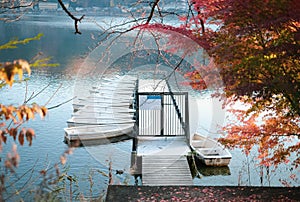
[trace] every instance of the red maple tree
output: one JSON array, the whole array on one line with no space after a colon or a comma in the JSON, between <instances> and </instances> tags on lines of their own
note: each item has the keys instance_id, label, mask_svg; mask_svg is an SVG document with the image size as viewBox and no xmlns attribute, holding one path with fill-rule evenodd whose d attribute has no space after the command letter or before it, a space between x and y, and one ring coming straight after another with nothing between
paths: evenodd
<instances>
[{"instance_id":1,"label":"red maple tree","mask_svg":"<svg viewBox=\"0 0 300 202\"><path fill-rule=\"evenodd\" d=\"M176 31L193 40L205 49L219 70L224 86L223 93L217 95L226 97L226 105L231 106L239 100L247 106L246 110L230 109L236 117L236 122L232 122L223 128L225 136L219 140L230 147L242 147L247 154L256 144L259 152L259 158L264 165L276 165L283 162L289 162L291 154L296 167L300 162L300 145L299 141L300 131L300 57L300 2L295 0L210 0L206 1L198 0L193 0L190 5L190 11L178 18L183 22L179 27L154 23L150 24L156 7L160 13L158 0L153 5L148 20L137 27L145 29L169 30ZM209 71L202 75L197 72L191 72L186 75L190 80L192 87L200 90L206 88L205 78L210 76ZM209 70L209 65L201 68ZM184 48L181 43L180 48ZM210 81L215 78L210 77Z\"/></svg>"}]
</instances>

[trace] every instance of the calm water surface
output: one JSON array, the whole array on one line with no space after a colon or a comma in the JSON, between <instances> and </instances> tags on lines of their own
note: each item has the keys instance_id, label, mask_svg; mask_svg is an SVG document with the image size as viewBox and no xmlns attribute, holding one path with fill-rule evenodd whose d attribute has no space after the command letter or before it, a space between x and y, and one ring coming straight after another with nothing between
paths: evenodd
<instances>
[{"instance_id":1,"label":"calm water surface","mask_svg":"<svg viewBox=\"0 0 300 202\"><path fill-rule=\"evenodd\" d=\"M59 63L59 67L41 69L33 71L28 84L28 95L36 92L48 85L50 86L33 101L44 105L54 93L53 97L47 106L51 107L70 99L77 95L77 86L88 87L92 82L90 78L79 79L77 74L78 70L86 67L81 63L84 59L95 46L97 37L100 32L98 28L91 23L81 23L82 35L74 35L73 24L67 17L36 17L31 16L19 21L11 23L0 22L0 28L1 32L0 43L3 43L15 37L20 39L34 36L40 33L45 34L40 41L35 41L25 45L20 45L19 49L0 51L0 61L10 61L17 58L31 59L39 52L46 56L53 57L52 62ZM88 176L93 176L94 183L93 188L93 195L97 196L106 189L108 181L106 174L108 173L108 164L111 160L114 170L125 170L124 175L114 175L114 184L134 184L134 178L128 174L130 161L131 140L108 145L104 145L76 148L73 154L68 156L67 167L67 174L76 176L78 180L78 191L89 195L90 182ZM20 167L17 171L19 177L34 166L34 176L38 176L38 172L43 169L49 168L59 161L60 157L67 148L63 141L64 132L63 128L67 127L66 120L71 117L72 109L71 102L49 111L44 121L37 118L25 126L34 128L36 135L32 146L18 146L21 157ZM260 168L256 166L257 162L253 154L247 158L238 150L232 151L233 159L228 168L216 169L200 169L200 177L195 177L193 182L197 185L261 185ZM206 132L224 122L225 116L220 104L215 100L210 99L208 95L199 96L198 105L198 130ZM25 84L17 84L12 88L1 89L0 103L11 104L22 103L24 99ZM279 178L287 179L291 173L288 166L283 166L270 173L270 178L263 178L263 185L280 186ZM14 185L17 187L31 177L28 172L18 185ZM4 153L10 150L11 141L4 147Z\"/></svg>"}]
</instances>

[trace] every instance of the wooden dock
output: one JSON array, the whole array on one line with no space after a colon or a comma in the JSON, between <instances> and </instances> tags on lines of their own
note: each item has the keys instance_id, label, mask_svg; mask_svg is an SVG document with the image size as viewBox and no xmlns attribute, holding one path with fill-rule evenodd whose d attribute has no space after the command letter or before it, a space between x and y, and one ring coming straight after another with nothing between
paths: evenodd
<instances>
[{"instance_id":1,"label":"wooden dock","mask_svg":"<svg viewBox=\"0 0 300 202\"><path fill-rule=\"evenodd\" d=\"M193 182L188 162L186 156L168 155L147 155L142 157L142 184L148 186L158 186L179 185L193 185Z\"/></svg>"},{"instance_id":2,"label":"wooden dock","mask_svg":"<svg viewBox=\"0 0 300 202\"><path fill-rule=\"evenodd\" d=\"M142 175L142 186L167 186L174 185L189 186L193 185L193 181L189 165L187 160L187 156L191 151L189 145L189 123L188 92L172 92L170 86L166 80L139 80L136 95L136 125L134 133L132 154L131 161L131 170L133 175Z\"/></svg>"}]
</instances>

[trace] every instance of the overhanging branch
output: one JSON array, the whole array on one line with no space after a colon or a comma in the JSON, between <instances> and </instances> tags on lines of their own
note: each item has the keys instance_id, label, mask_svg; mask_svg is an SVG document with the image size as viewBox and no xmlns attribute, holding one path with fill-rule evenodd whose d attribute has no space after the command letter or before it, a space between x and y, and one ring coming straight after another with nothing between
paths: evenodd
<instances>
[{"instance_id":1,"label":"overhanging branch","mask_svg":"<svg viewBox=\"0 0 300 202\"><path fill-rule=\"evenodd\" d=\"M68 15L73 21L74 19L75 30L75 34L81 34L81 32L79 30L78 26L78 22L82 22L81 21L84 17L86 15L83 15L79 18L76 17L67 9L62 1L63 0L58 0L58 1L62 8Z\"/></svg>"}]
</instances>

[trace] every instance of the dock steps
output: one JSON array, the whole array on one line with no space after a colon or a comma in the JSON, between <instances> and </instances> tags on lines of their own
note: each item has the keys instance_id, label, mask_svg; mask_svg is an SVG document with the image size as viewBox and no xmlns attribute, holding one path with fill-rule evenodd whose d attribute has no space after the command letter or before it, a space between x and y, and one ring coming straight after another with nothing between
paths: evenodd
<instances>
[{"instance_id":1,"label":"dock steps","mask_svg":"<svg viewBox=\"0 0 300 202\"><path fill-rule=\"evenodd\" d=\"M146 155L142 157L142 184L148 186L158 186L179 185L193 185L193 182L188 162L186 156L170 155Z\"/></svg>"}]
</instances>

